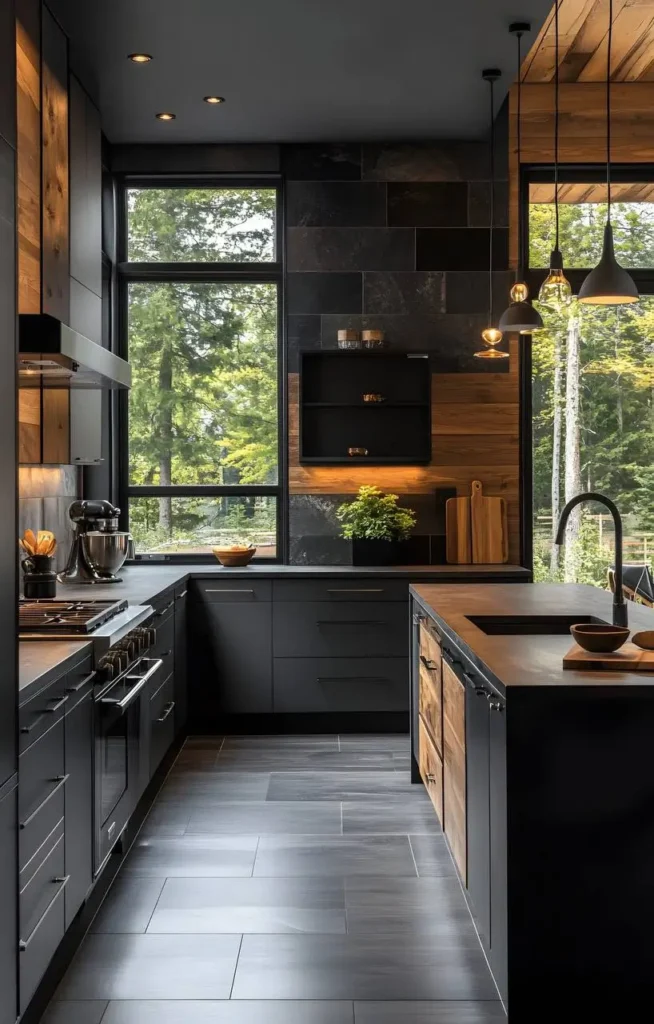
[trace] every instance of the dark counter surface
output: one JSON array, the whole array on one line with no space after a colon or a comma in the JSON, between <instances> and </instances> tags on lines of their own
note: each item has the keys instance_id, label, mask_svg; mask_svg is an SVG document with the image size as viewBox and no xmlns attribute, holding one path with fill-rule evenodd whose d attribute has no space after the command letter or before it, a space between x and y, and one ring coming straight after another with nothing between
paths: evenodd
<instances>
[{"instance_id":1,"label":"dark counter surface","mask_svg":"<svg viewBox=\"0 0 654 1024\"><path fill-rule=\"evenodd\" d=\"M82 658L91 653L92 645L89 640L71 641L55 640L51 641L20 641L19 646L19 703L23 703L44 687L75 666Z\"/></svg>"},{"instance_id":2,"label":"dark counter surface","mask_svg":"<svg viewBox=\"0 0 654 1024\"><path fill-rule=\"evenodd\" d=\"M572 636L524 635L487 635L470 621L468 615L594 615L611 623L612 617L612 594L591 586L568 584L527 584L519 587L503 584L491 584L482 588L465 584L453 586L418 584L411 587L411 594L435 620L445 635L499 688L545 686L614 686L620 684L635 686L654 686L654 673L595 670L582 671L563 669L561 660L574 643ZM654 610L628 602L629 625L633 632L654 628Z\"/></svg>"}]
</instances>

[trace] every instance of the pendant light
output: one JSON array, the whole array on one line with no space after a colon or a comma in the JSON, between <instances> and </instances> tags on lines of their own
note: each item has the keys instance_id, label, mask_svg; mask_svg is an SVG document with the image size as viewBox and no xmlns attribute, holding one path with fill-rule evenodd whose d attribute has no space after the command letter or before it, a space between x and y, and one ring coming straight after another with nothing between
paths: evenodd
<instances>
[{"instance_id":1,"label":"pendant light","mask_svg":"<svg viewBox=\"0 0 654 1024\"><path fill-rule=\"evenodd\" d=\"M501 71L497 69L485 69L482 73L483 80L489 82L490 108L490 179L489 242L489 312L488 325L482 332L481 336L487 348L474 353L475 357L485 359L507 358L509 353L498 348L503 336L502 331L493 326L493 252L494 217L495 172L494 84L501 75Z\"/></svg>"},{"instance_id":2,"label":"pendant light","mask_svg":"<svg viewBox=\"0 0 654 1024\"><path fill-rule=\"evenodd\" d=\"M516 332L522 334L531 334L543 329L543 321L539 313L528 300L529 293L528 286L524 283L522 242L520 238L519 247L519 255L515 281L510 291L511 303L499 319L499 328L505 332ZM530 31L530 23L513 23L509 28L510 33L516 36L517 42L517 159L518 176L520 174L521 160L521 40L523 33Z\"/></svg>"},{"instance_id":3,"label":"pendant light","mask_svg":"<svg viewBox=\"0 0 654 1024\"><path fill-rule=\"evenodd\" d=\"M613 232L611 222L611 66L613 15L613 0L609 0L609 20L607 54L606 93L607 183L607 219L604 230L603 250L599 263L586 277L579 291L579 302L587 304L630 304L638 301L639 293L631 276L616 260L614 251Z\"/></svg>"},{"instance_id":4,"label":"pendant light","mask_svg":"<svg viewBox=\"0 0 654 1024\"><path fill-rule=\"evenodd\" d=\"M563 272L563 260L559 245L559 198L558 175L559 133L559 7L561 0L556 0L555 7L555 70L554 74L555 94L554 133L554 182L555 230L555 244L551 253L549 272L540 289L538 298L541 303L559 311L568 306L572 299L572 290L569 282Z\"/></svg>"}]
</instances>

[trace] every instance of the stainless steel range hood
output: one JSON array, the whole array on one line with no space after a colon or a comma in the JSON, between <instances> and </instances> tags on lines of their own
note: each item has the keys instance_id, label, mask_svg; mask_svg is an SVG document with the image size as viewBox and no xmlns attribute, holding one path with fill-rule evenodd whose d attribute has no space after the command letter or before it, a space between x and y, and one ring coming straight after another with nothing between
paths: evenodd
<instances>
[{"instance_id":1,"label":"stainless steel range hood","mask_svg":"<svg viewBox=\"0 0 654 1024\"><path fill-rule=\"evenodd\" d=\"M128 389L131 385L131 369L128 362L75 331L48 314L20 314L19 319L19 385L26 386L42 383L47 386L81 388Z\"/></svg>"}]
</instances>

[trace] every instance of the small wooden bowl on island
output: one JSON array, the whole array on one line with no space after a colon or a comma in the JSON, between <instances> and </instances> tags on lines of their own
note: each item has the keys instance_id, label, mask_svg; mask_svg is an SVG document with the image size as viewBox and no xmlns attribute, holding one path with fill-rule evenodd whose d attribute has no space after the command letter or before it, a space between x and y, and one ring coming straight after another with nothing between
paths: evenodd
<instances>
[{"instance_id":1,"label":"small wooden bowl on island","mask_svg":"<svg viewBox=\"0 0 654 1024\"><path fill-rule=\"evenodd\" d=\"M238 545L233 545L226 547L218 547L212 548L212 552L220 563L225 567L244 567L248 565L256 552L257 548L253 545L248 546Z\"/></svg>"},{"instance_id":2,"label":"small wooden bowl on island","mask_svg":"<svg viewBox=\"0 0 654 1024\"><path fill-rule=\"evenodd\" d=\"M634 634L631 639L634 644L641 649L647 651L654 651L654 630L644 630L646 631L641 631Z\"/></svg>"},{"instance_id":3,"label":"small wooden bowl on island","mask_svg":"<svg viewBox=\"0 0 654 1024\"><path fill-rule=\"evenodd\" d=\"M630 632L628 628L602 623L582 623L570 626L570 631L577 644L585 650L592 653L609 653L617 651L627 640Z\"/></svg>"}]
</instances>

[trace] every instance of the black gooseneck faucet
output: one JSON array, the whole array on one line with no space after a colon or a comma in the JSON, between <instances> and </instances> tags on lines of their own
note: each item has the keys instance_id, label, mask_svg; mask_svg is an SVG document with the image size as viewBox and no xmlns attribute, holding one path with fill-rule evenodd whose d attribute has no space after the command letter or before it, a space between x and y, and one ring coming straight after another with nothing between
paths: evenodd
<instances>
[{"instance_id":1,"label":"black gooseneck faucet","mask_svg":"<svg viewBox=\"0 0 654 1024\"><path fill-rule=\"evenodd\" d=\"M626 627L628 623L628 612L623 590L623 531L621 517L617 507L613 501L600 493L594 492L584 492L577 495L567 502L560 515L555 541L556 545L562 545L564 538L565 527L572 509L582 502L589 501L595 501L604 505L610 512L614 520L615 536L615 573L613 601L613 625Z\"/></svg>"}]
</instances>

